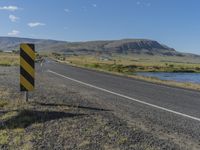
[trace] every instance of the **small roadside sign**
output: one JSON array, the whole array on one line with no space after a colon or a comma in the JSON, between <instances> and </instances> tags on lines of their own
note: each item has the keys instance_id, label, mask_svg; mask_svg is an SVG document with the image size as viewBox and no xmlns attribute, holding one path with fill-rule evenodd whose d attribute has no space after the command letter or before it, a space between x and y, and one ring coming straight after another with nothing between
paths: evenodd
<instances>
[{"instance_id":1,"label":"small roadside sign","mask_svg":"<svg viewBox=\"0 0 200 150\"><path fill-rule=\"evenodd\" d=\"M26 93L26 98L28 101L28 91L33 91L35 86L35 54L35 45L33 44L27 43L24 43L20 44L20 91L25 91Z\"/></svg>"}]
</instances>

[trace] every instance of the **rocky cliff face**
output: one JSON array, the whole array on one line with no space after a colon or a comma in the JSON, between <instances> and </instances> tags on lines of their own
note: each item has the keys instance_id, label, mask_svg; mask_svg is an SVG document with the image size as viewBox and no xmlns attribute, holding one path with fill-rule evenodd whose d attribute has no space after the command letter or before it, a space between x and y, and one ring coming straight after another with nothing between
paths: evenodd
<instances>
[{"instance_id":1,"label":"rocky cliff face","mask_svg":"<svg viewBox=\"0 0 200 150\"><path fill-rule=\"evenodd\" d=\"M166 46L165 46L161 44L156 41L150 40L144 40L140 39L142 40L121 40L112 42L104 46L108 50L115 51L119 53L134 52L138 53L145 52L145 51L148 52L156 53L161 52L167 52L172 51L170 52L175 52L175 50Z\"/></svg>"}]
</instances>

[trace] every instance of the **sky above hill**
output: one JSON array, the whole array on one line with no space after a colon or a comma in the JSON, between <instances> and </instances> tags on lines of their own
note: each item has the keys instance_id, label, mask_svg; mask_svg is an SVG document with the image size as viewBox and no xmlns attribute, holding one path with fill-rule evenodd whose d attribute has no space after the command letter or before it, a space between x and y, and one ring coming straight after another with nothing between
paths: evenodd
<instances>
[{"instance_id":1,"label":"sky above hill","mask_svg":"<svg viewBox=\"0 0 200 150\"><path fill-rule=\"evenodd\" d=\"M130 38L142 38L155 40L174 48L179 51L200 54L200 0L25 0L0 0L0 36L11 36L35 38L40 38L61 40L74 41L103 40Z\"/></svg>"}]
</instances>

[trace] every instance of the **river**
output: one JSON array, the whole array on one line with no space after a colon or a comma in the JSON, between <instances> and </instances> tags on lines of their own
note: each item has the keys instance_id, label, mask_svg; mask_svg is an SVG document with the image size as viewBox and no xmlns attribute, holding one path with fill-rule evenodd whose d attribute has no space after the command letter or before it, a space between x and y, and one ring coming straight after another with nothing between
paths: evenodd
<instances>
[{"instance_id":1,"label":"river","mask_svg":"<svg viewBox=\"0 0 200 150\"><path fill-rule=\"evenodd\" d=\"M181 82L187 82L196 83L200 84L200 73L173 73L157 72L140 72L136 74L148 77L153 77L163 80L169 80Z\"/></svg>"}]
</instances>

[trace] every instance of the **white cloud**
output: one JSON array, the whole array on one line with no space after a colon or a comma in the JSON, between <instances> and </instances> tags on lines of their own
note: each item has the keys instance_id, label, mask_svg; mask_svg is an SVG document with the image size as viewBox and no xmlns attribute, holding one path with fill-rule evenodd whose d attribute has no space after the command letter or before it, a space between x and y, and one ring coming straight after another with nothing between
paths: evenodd
<instances>
[{"instance_id":1,"label":"white cloud","mask_svg":"<svg viewBox=\"0 0 200 150\"><path fill-rule=\"evenodd\" d=\"M15 22L20 19L18 18L20 17L16 17L15 15L9 15L9 20L10 18L11 22Z\"/></svg>"},{"instance_id":2,"label":"white cloud","mask_svg":"<svg viewBox=\"0 0 200 150\"><path fill-rule=\"evenodd\" d=\"M32 28L35 27L41 26L45 26L46 24L39 22L31 22L27 24L29 25L28 26Z\"/></svg>"},{"instance_id":3,"label":"white cloud","mask_svg":"<svg viewBox=\"0 0 200 150\"><path fill-rule=\"evenodd\" d=\"M140 0L135 3L139 6L143 6L142 7L144 6L149 7L151 6L151 3L143 0Z\"/></svg>"},{"instance_id":4,"label":"white cloud","mask_svg":"<svg viewBox=\"0 0 200 150\"><path fill-rule=\"evenodd\" d=\"M64 30L68 30L70 28L66 26L65 28L64 26Z\"/></svg>"},{"instance_id":5,"label":"white cloud","mask_svg":"<svg viewBox=\"0 0 200 150\"><path fill-rule=\"evenodd\" d=\"M96 8L97 6L97 4L92 4L92 6Z\"/></svg>"},{"instance_id":6,"label":"white cloud","mask_svg":"<svg viewBox=\"0 0 200 150\"><path fill-rule=\"evenodd\" d=\"M0 6L0 10L14 11L19 10L19 7L15 6Z\"/></svg>"},{"instance_id":7,"label":"white cloud","mask_svg":"<svg viewBox=\"0 0 200 150\"><path fill-rule=\"evenodd\" d=\"M67 13L71 12L70 11L70 10L66 8L66 9L63 10Z\"/></svg>"},{"instance_id":8,"label":"white cloud","mask_svg":"<svg viewBox=\"0 0 200 150\"><path fill-rule=\"evenodd\" d=\"M139 1L137 1L136 4L139 5L142 3Z\"/></svg>"},{"instance_id":9,"label":"white cloud","mask_svg":"<svg viewBox=\"0 0 200 150\"><path fill-rule=\"evenodd\" d=\"M14 30L13 30L7 34L10 36L16 36L20 34L20 31Z\"/></svg>"},{"instance_id":10,"label":"white cloud","mask_svg":"<svg viewBox=\"0 0 200 150\"><path fill-rule=\"evenodd\" d=\"M151 3L146 3L146 6L150 7L151 5Z\"/></svg>"}]
</instances>

